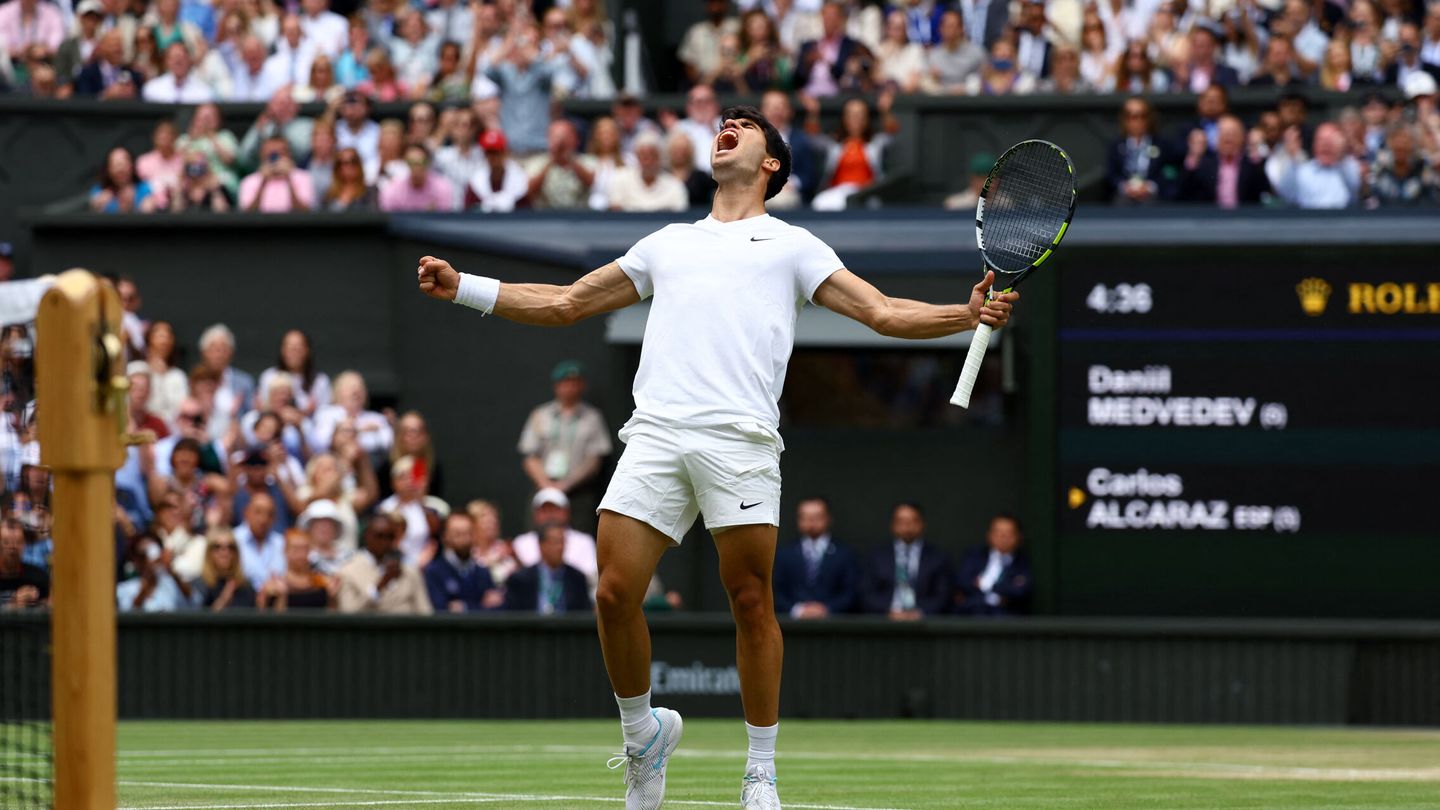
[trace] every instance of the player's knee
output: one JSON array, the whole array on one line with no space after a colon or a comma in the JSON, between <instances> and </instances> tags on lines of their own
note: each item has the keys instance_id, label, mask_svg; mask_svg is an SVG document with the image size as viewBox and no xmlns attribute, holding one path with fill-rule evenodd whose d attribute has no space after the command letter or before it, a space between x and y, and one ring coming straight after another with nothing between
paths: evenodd
<instances>
[{"instance_id":1,"label":"player's knee","mask_svg":"<svg viewBox=\"0 0 1440 810\"><path fill-rule=\"evenodd\" d=\"M758 577L748 579L729 588L733 614L738 623L748 623L774 620L773 599L768 583Z\"/></svg>"},{"instance_id":2,"label":"player's knee","mask_svg":"<svg viewBox=\"0 0 1440 810\"><path fill-rule=\"evenodd\" d=\"M643 599L643 593L638 596L616 578L609 578L602 576L598 583L595 598L597 609L602 616L616 617L630 611L639 610Z\"/></svg>"}]
</instances>

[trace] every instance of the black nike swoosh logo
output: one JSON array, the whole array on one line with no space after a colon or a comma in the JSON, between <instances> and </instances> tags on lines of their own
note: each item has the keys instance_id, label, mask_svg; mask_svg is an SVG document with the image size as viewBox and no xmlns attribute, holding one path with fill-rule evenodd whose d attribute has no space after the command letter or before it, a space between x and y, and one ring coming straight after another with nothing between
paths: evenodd
<instances>
[{"instance_id":1,"label":"black nike swoosh logo","mask_svg":"<svg viewBox=\"0 0 1440 810\"><path fill-rule=\"evenodd\" d=\"M746 510L755 506L759 505L764 502L756 502L748 505L742 502L740 506L740 510Z\"/></svg>"},{"instance_id":2,"label":"black nike swoosh logo","mask_svg":"<svg viewBox=\"0 0 1440 810\"><path fill-rule=\"evenodd\" d=\"M754 242L763 241L769 241L775 239L779 237L767 237L763 238L757 237L752 236L750 241Z\"/></svg>"}]
</instances>

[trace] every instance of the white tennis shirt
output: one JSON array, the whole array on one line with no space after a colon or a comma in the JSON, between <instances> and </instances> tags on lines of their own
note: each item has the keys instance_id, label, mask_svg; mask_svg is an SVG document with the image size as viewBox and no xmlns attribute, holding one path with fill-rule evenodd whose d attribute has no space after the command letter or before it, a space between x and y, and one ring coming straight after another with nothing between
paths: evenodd
<instances>
[{"instance_id":1,"label":"white tennis shirt","mask_svg":"<svg viewBox=\"0 0 1440 810\"><path fill-rule=\"evenodd\" d=\"M778 432L779 402L793 345L797 314L824 281L843 266L834 251L811 233L766 214L728 223L710 217L692 224L672 224L640 240L618 262L643 299L653 297L633 390L636 407L633 418L678 427L700 427L753 421Z\"/></svg>"}]
</instances>

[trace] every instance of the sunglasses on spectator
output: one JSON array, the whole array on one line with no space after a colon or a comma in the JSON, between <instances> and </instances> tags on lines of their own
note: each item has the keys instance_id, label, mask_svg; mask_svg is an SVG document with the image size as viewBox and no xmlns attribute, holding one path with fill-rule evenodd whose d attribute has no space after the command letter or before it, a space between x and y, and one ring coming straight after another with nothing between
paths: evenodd
<instances>
[{"instance_id":1,"label":"sunglasses on spectator","mask_svg":"<svg viewBox=\"0 0 1440 810\"><path fill-rule=\"evenodd\" d=\"M195 424L204 424L206 421L206 417L202 414L185 414L183 413L179 415L179 419Z\"/></svg>"},{"instance_id":2,"label":"sunglasses on spectator","mask_svg":"<svg viewBox=\"0 0 1440 810\"><path fill-rule=\"evenodd\" d=\"M237 549L237 545L232 543L218 543L211 546L212 550L229 550L233 551Z\"/></svg>"}]
</instances>

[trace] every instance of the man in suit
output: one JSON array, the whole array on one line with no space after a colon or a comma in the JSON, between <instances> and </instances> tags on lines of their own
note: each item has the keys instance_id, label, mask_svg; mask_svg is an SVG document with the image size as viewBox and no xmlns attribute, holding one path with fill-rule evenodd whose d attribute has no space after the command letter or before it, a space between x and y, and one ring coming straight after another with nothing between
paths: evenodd
<instances>
[{"instance_id":1,"label":"man in suit","mask_svg":"<svg viewBox=\"0 0 1440 810\"><path fill-rule=\"evenodd\" d=\"M1171 142L1176 145L1188 142L1190 133L1197 129L1202 131L1206 139L1207 149L1216 149L1219 131L1219 120L1230 113L1228 92L1218 84L1209 87L1197 96L1195 109L1196 117L1179 126L1171 135Z\"/></svg>"},{"instance_id":2,"label":"man in suit","mask_svg":"<svg viewBox=\"0 0 1440 810\"><path fill-rule=\"evenodd\" d=\"M1197 129L1191 132L1188 152L1184 162L1178 200L1217 204L1222 208L1233 208L1240 204L1258 204L1263 194L1270 190L1263 161L1254 160L1245 153L1246 133L1243 125L1237 117L1226 115L1219 120L1219 134L1215 150L1207 149L1203 133Z\"/></svg>"},{"instance_id":3,"label":"man in suit","mask_svg":"<svg viewBox=\"0 0 1440 810\"><path fill-rule=\"evenodd\" d=\"M430 601L437 610L458 613L496 608L503 604L503 594L496 588L488 569L473 560L474 524L470 514L457 510L446 517L442 530L442 551L424 568L423 573Z\"/></svg>"},{"instance_id":4,"label":"man in suit","mask_svg":"<svg viewBox=\"0 0 1440 810\"><path fill-rule=\"evenodd\" d=\"M1422 60L1421 53L1423 44L1420 29L1412 22L1403 22L1399 28L1399 48L1396 57L1385 70L1383 83L1390 86L1404 87L1404 80L1414 73L1426 73L1440 83L1440 67L1426 63ZM1432 15L1440 9L1440 5L1435 5L1432 9Z\"/></svg>"},{"instance_id":5,"label":"man in suit","mask_svg":"<svg viewBox=\"0 0 1440 810\"><path fill-rule=\"evenodd\" d=\"M851 611L857 598L859 571L856 555L849 548L834 541L830 534L831 518L828 500L817 496L803 499L797 507L797 526L800 536L796 542L778 549L774 566L773 581L775 609L778 614L800 619L814 619Z\"/></svg>"},{"instance_id":6,"label":"man in suit","mask_svg":"<svg viewBox=\"0 0 1440 810\"><path fill-rule=\"evenodd\" d=\"M875 549L867 562L861 593L864 612L887 615L893 620L917 620L925 616L945 613L950 605L954 588L953 572L949 558L941 550L930 545L924 539L925 521L920 505L902 502L893 509L891 529L893 540Z\"/></svg>"},{"instance_id":7,"label":"man in suit","mask_svg":"<svg viewBox=\"0 0 1440 810\"><path fill-rule=\"evenodd\" d=\"M822 38L803 43L798 53L795 83L808 95L815 97L832 96L847 90L858 90L864 85L873 66L873 56L864 44L846 35L847 13L843 4L831 1L825 3L821 10Z\"/></svg>"},{"instance_id":8,"label":"man in suit","mask_svg":"<svg viewBox=\"0 0 1440 810\"><path fill-rule=\"evenodd\" d=\"M512 574L506 581L505 610L533 612L546 615L593 610L585 574L564 562L566 527L559 523L546 523L538 529L541 562Z\"/></svg>"},{"instance_id":9,"label":"man in suit","mask_svg":"<svg viewBox=\"0 0 1440 810\"><path fill-rule=\"evenodd\" d=\"M1037 79L1049 77L1051 70L1052 46L1050 41L1044 2L1037 0L1025 0L1021 5L1019 19L1015 27L1016 43L1016 61L1021 71L1030 75Z\"/></svg>"},{"instance_id":10,"label":"man in suit","mask_svg":"<svg viewBox=\"0 0 1440 810\"><path fill-rule=\"evenodd\" d=\"M815 148L803 129L793 125L793 107L788 94L783 91L771 89L762 96L761 112L776 128L791 150L792 156L791 178L798 186L801 197L808 203L819 189L818 162Z\"/></svg>"},{"instance_id":11,"label":"man in suit","mask_svg":"<svg viewBox=\"0 0 1440 810\"><path fill-rule=\"evenodd\" d=\"M1122 135L1113 142L1108 150L1106 175L1113 201L1118 205L1146 205L1162 200L1173 199L1179 174L1168 145L1156 136L1154 112L1149 102L1136 96L1127 99L1123 106L1120 119Z\"/></svg>"},{"instance_id":12,"label":"man in suit","mask_svg":"<svg viewBox=\"0 0 1440 810\"><path fill-rule=\"evenodd\" d=\"M1189 37L1190 53L1187 61L1177 67L1177 89L1186 89L1191 92L1202 93L1212 87L1232 87L1240 84L1238 73L1232 68L1218 61L1216 57L1219 40L1216 31L1207 24L1197 24L1191 31Z\"/></svg>"},{"instance_id":13,"label":"man in suit","mask_svg":"<svg viewBox=\"0 0 1440 810\"><path fill-rule=\"evenodd\" d=\"M1002 512L991 519L985 544L968 549L960 561L956 599L958 612L974 615L1010 615L1028 612L1032 585L1028 556L1021 546L1023 535L1018 518Z\"/></svg>"},{"instance_id":14,"label":"man in suit","mask_svg":"<svg viewBox=\"0 0 1440 810\"><path fill-rule=\"evenodd\" d=\"M97 97L101 99L133 99L138 98L143 79L139 73L125 65L123 34L116 30L111 30L101 36L95 48L90 62L81 69L74 82L74 95L81 97Z\"/></svg>"},{"instance_id":15,"label":"man in suit","mask_svg":"<svg viewBox=\"0 0 1440 810\"><path fill-rule=\"evenodd\" d=\"M979 44L988 52L993 43L1003 36L1009 23L1009 2L1005 0L959 0L959 8L963 16L966 34L969 41Z\"/></svg>"}]
</instances>

